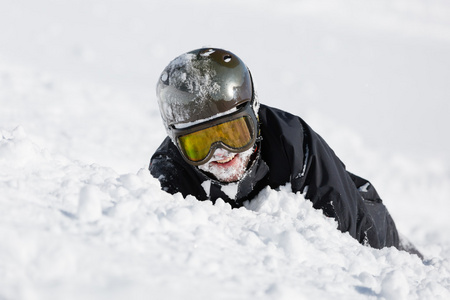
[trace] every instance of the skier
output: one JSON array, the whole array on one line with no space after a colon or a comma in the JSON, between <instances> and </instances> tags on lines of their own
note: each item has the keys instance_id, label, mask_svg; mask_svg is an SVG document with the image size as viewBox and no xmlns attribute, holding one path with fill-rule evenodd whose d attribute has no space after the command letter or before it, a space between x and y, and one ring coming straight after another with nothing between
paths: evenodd
<instances>
[{"instance_id":1,"label":"skier","mask_svg":"<svg viewBox=\"0 0 450 300\"><path fill-rule=\"evenodd\" d=\"M361 243L378 249L391 246L422 256L412 245L401 241L394 222L373 186L368 181L349 172L325 141L299 117L259 103L250 72L242 60L232 53L223 49L203 48L183 54L171 61L162 73L157 84L157 99L163 122L168 136L152 156L149 168L152 175L160 181L162 189L172 194L180 192L183 196L192 195L201 200L214 200L221 198L233 207L241 207L244 201L253 199L266 185L273 189L290 182L293 193L300 192L313 203L314 208L322 210L325 215L336 220L340 231L347 232Z\"/></svg>"}]
</instances>

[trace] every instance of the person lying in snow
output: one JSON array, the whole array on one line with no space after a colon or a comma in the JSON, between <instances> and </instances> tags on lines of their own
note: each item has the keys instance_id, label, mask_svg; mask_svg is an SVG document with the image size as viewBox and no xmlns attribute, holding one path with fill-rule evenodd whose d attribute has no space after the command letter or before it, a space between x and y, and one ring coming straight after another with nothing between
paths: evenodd
<instances>
[{"instance_id":1,"label":"person lying in snow","mask_svg":"<svg viewBox=\"0 0 450 300\"><path fill-rule=\"evenodd\" d=\"M181 55L170 62L161 75L157 85L157 96L160 111L168 136L152 156L149 169L153 177L159 180L163 190L173 194L180 192L183 196L192 195L198 199L215 201L219 197L234 207L241 207L244 201L251 200L264 188L268 186L273 189L289 183L294 193L299 192L312 202L314 208L321 209L326 216L334 218L342 232L347 232L361 243L379 249L392 246L422 256L411 244L401 241L394 222L373 186L368 181L349 172L325 141L298 116L259 103L250 72L242 60L232 53L223 49L201 48Z\"/></svg>"}]
</instances>

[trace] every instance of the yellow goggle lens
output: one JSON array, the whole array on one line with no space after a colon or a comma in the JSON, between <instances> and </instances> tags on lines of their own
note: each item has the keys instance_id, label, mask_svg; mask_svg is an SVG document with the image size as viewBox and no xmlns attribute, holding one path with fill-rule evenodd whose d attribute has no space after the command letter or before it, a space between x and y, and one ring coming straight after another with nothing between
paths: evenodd
<instances>
[{"instance_id":1,"label":"yellow goggle lens","mask_svg":"<svg viewBox=\"0 0 450 300\"><path fill-rule=\"evenodd\" d=\"M184 135L179 137L179 144L185 155L188 159L195 162L200 161L207 157L208 154L213 143L221 142L232 148L238 149L246 146L251 142L252 138L249 126L246 120L247 117L242 117L237 119L220 124Z\"/></svg>"}]
</instances>

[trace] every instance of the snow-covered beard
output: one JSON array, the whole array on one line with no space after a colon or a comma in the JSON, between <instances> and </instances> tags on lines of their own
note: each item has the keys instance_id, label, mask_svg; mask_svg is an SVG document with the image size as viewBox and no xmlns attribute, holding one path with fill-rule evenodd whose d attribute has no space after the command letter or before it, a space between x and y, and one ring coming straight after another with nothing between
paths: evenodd
<instances>
[{"instance_id":1,"label":"snow-covered beard","mask_svg":"<svg viewBox=\"0 0 450 300\"><path fill-rule=\"evenodd\" d=\"M198 166L199 169L205 172L212 174L218 180L225 183L238 181L243 177L245 173L251 156L254 150L253 148L240 153L234 153L218 147L215 151L211 159L207 163Z\"/></svg>"}]
</instances>

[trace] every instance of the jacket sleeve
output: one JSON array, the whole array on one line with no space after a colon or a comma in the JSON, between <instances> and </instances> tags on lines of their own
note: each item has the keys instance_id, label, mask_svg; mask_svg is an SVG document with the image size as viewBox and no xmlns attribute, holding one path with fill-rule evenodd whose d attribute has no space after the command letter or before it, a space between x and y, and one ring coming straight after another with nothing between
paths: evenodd
<instances>
[{"instance_id":1,"label":"jacket sleeve","mask_svg":"<svg viewBox=\"0 0 450 300\"><path fill-rule=\"evenodd\" d=\"M381 248L387 246L398 246L398 234L394 224L387 211L375 191L374 201L369 201L370 207L368 208L362 195L359 191L353 180L351 174L346 171L345 166L339 159L325 141L305 123L303 123L308 155L304 164L305 171L302 185L307 187L306 197L312 201L315 208L323 210L324 214L337 220L339 230L346 232L363 244L367 244L375 248ZM380 218L389 222L375 222L373 215L380 212Z\"/></svg>"},{"instance_id":2,"label":"jacket sleeve","mask_svg":"<svg viewBox=\"0 0 450 300\"><path fill-rule=\"evenodd\" d=\"M400 238L394 221L383 203L374 186L367 180L349 172L347 172L354 183L363 200L369 214L373 219L377 232L378 238L380 242L380 247L385 247L394 246L400 249ZM408 252L412 252L408 250Z\"/></svg>"},{"instance_id":3,"label":"jacket sleeve","mask_svg":"<svg viewBox=\"0 0 450 300\"><path fill-rule=\"evenodd\" d=\"M161 189L171 194L175 194L179 192L185 197L188 195L192 195L198 199L203 200L207 199L206 193L201 186L201 182L195 174L193 174L192 168L188 167L179 154L178 151L169 138L167 137L153 155L150 162L149 169L152 176L158 179L161 185Z\"/></svg>"},{"instance_id":4,"label":"jacket sleeve","mask_svg":"<svg viewBox=\"0 0 450 300\"><path fill-rule=\"evenodd\" d=\"M323 210L324 214L335 219L338 224L338 229L349 234L363 244L368 244L373 247L378 248L382 247L374 222L365 206L364 201L342 163L323 139L316 133L299 117L283 111L261 105L260 114L264 159L270 166L270 184L273 189L290 181L293 192L302 192L306 198L313 202L314 208Z\"/></svg>"}]
</instances>

